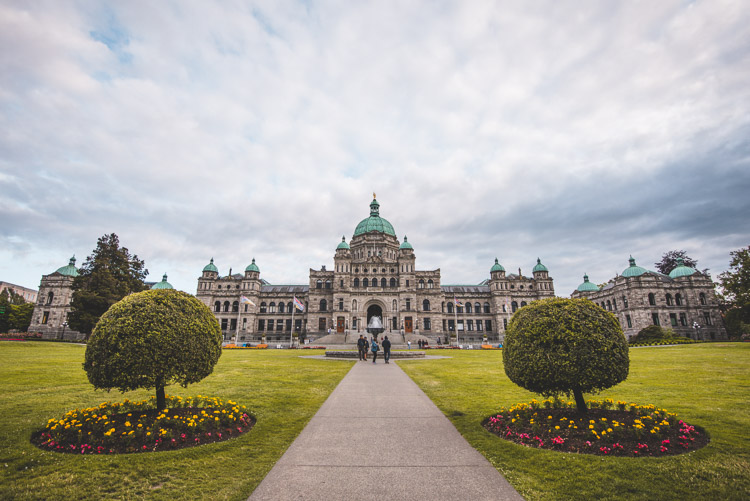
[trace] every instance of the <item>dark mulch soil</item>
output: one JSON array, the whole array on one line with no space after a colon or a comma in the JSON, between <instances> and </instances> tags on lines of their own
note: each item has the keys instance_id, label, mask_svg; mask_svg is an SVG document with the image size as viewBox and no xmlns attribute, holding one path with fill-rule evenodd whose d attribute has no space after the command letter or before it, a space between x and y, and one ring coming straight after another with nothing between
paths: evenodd
<instances>
[{"instance_id":1,"label":"dark mulch soil","mask_svg":"<svg viewBox=\"0 0 750 501\"><path fill-rule=\"evenodd\" d=\"M702 427L685 424L668 427L661 427L659 434L643 433L638 438L632 429L603 435L598 440L589 429L590 419L600 424L602 418L606 418L608 422L617 421L627 428L631 428L635 419L644 418L628 411L596 409L590 409L586 415L578 414L575 409L539 409L534 420L539 424L535 429L527 419L518 419L514 423L510 414L491 416L500 419L495 423L491 423L491 418L487 418L482 424L485 429L502 438L525 446L574 453L601 455L639 457L654 457L681 454L703 448L711 439ZM565 426L560 426L561 430L556 430L553 426L562 424L562 418L575 420L579 429L569 429ZM564 440L563 444L558 443L560 439Z\"/></svg>"},{"instance_id":2,"label":"dark mulch soil","mask_svg":"<svg viewBox=\"0 0 750 501\"><path fill-rule=\"evenodd\" d=\"M94 438L100 433L92 431L92 435L86 442L88 447L83 447L78 443L68 444L55 443L49 445L49 438L44 429L34 433L31 438L31 443L44 450L66 453L81 454L120 454L142 452L153 452L180 449L224 441L236 438L252 429L257 420L248 414L246 419L240 419L239 423L231 427L223 426L216 426L212 423L204 425L203 430L181 426L176 427L170 431L170 436L163 438L148 438L124 440L118 436ZM138 416L141 424L152 424L160 413L155 408L109 415L109 419L117 430L123 430L126 421L134 421L134 416ZM200 414L202 408L190 407L180 408L169 408L169 415L173 417L185 417ZM85 427L83 431L87 435Z\"/></svg>"}]
</instances>

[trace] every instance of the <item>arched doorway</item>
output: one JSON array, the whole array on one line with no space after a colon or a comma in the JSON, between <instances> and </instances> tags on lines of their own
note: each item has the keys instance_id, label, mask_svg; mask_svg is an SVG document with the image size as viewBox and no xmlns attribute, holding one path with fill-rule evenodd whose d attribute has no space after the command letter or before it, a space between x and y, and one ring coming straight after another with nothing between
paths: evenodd
<instances>
[{"instance_id":1,"label":"arched doorway","mask_svg":"<svg viewBox=\"0 0 750 501\"><path fill-rule=\"evenodd\" d=\"M367 318L365 326L366 330L371 324L372 317L379 317L380 320L379 325L379 330L373 331L376 335L383 330L383 323L384 323L382 307L378 304L371 304L367 309Z\"/></svg>"}]
</instances>

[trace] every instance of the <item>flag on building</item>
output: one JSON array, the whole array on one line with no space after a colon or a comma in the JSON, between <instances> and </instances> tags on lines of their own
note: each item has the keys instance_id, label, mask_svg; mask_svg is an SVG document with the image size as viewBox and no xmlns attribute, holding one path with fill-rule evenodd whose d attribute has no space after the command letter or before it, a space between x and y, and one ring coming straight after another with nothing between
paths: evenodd
<instances>
[{"instance_id":1,"label":"flag on building","mask_svg":"<svg viewBox=\"0 0 750 501\"><path fill-rule=\"evenodd\" d=\"M294 295L294 306L302 312L304 312L305 308L303 303L298 299Z\"/></svg>"},{"instance_id":2,"label":"flag on building","mask_svg":"<svg viewBox=\"0 0 750 501\"><path fill-rule=\"evenodd\" d=\"M463 305L460 301L455 298L455 295L454 297L454 302L456 306L463 306Z\"/></svg>"},{"instance_id":3,"label":"flag on building","mask_svg":"<svg viewBox=\"0 0 750 501\"><path fill-rule=\"evenodd\" d=\"M254 302L248 298L243 295L240 300L241 303L246 303L252 305L252 306L256 306Z\"/></svg>"}]
</instances>

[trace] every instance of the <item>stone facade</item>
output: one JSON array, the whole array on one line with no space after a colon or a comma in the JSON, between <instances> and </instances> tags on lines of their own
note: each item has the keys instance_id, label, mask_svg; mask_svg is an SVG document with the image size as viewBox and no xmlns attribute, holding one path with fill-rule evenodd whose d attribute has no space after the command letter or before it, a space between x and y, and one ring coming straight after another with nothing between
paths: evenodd
<instances>
[{"instance_id":1,"label":"stone facade","mask_svg":"<svg viewBox=\"0 0 750 501\"><path fill-rule=\"evenodd\" d=\"M634 336L642 329L651 325L659 325L665 328L670 328L677 334L687 338L708 340L728 338L714 290L714 284L709 276L680 264L669 275L647 270L636 265L635 260L631 257L629 267L600 288L588 281L588 276L584 276L584 281L570 297L585 297L614 314L618 319L626 336L630 338Z\"/></svg>"},{"instance_id":2,"label":"stone facade","mask_svg":"<svg viewBox=\"0 0 750 501\"><path fill-rule=\"evenodd\" d=\"M220 275L212 259L198 280L197 297L213 310L227 338L237 335L244 341L288 342L294 321L294 332L317 338L329 332L343 334L346 342L353 342L364 332L372 316L381 316L385 334L396 335L390 339L405 341L409 335L422 335L435 343L448 341L458 330L459 342L501 341L512 312L534 300L554 296L553 282L546 268L538 259L531 276L508 274L498 262L491 268L490 277L478 285L442 285L440 270L421 270L417 268L415 251L405 236L400 243L390 223L379 216L379 203L374 199L370 206L370 217L359 223L349 243L343 238L336 249L332 269L309 270L309 283L301 285L273 285L262 280L255 261L241 274ZM304 312L293 307L294 297L304 304ZM243 296L253 303L241 302ZM454 299L462 305L456 307Z\"/></svg>"},{"instance_id":3,"label":"stone facade","mask_svg":"<svg viewBox=\"0 0 750 501\"><path fill-rule=\"evenodd\" d=\"M76 258L72 257L68 265L62 267L50 274L42 276L37 299L28 332L40 332L44 338L64 339L84 339L83 334L68 328L67 321L71 308L73 279L78 275L75 266Z\"/></svg>"}]
</instances>

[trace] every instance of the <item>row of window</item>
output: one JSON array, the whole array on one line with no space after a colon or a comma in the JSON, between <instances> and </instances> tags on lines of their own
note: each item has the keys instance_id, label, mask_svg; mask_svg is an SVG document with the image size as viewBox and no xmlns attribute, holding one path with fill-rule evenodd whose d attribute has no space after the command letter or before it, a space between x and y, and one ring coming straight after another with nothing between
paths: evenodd
<instances>
[{"instance_id":1,"label":"row of window","mask_svg":"<svg viewBox=\"0 0 750 501\"><path fill-rule=\"evenodd\" d=\"M669 293L665 295L666 304L669 306L681 306L685 304L681 294L677 293L674 297ZM656 296L651 292L648 296L649 305L656 306ZM705 293L701 292L699 295L699 301L700 305L706 305L707 301Z\"/></svg>"},{"instance_id":2,"label":"row of window","mask_svg":"<svg viewBox=\"0 0 750 501\"><path fill-rule=\"evenodd\" d=\"M678 326L678 313L669 313L670 324L673 328ZM679 325L684 327L689 326L686 314L681 312L679 315ZM705 325L710 326L714 325L711 317L710 312L703 312L704 321ZM652 320L653 324L659 326L660 324L659 313L652 313ZM628 323L628 327L631 327L630 317L627 314L626 319ZM697 323L694 327L701 327Z\"/></svg>"}]
</instances>

